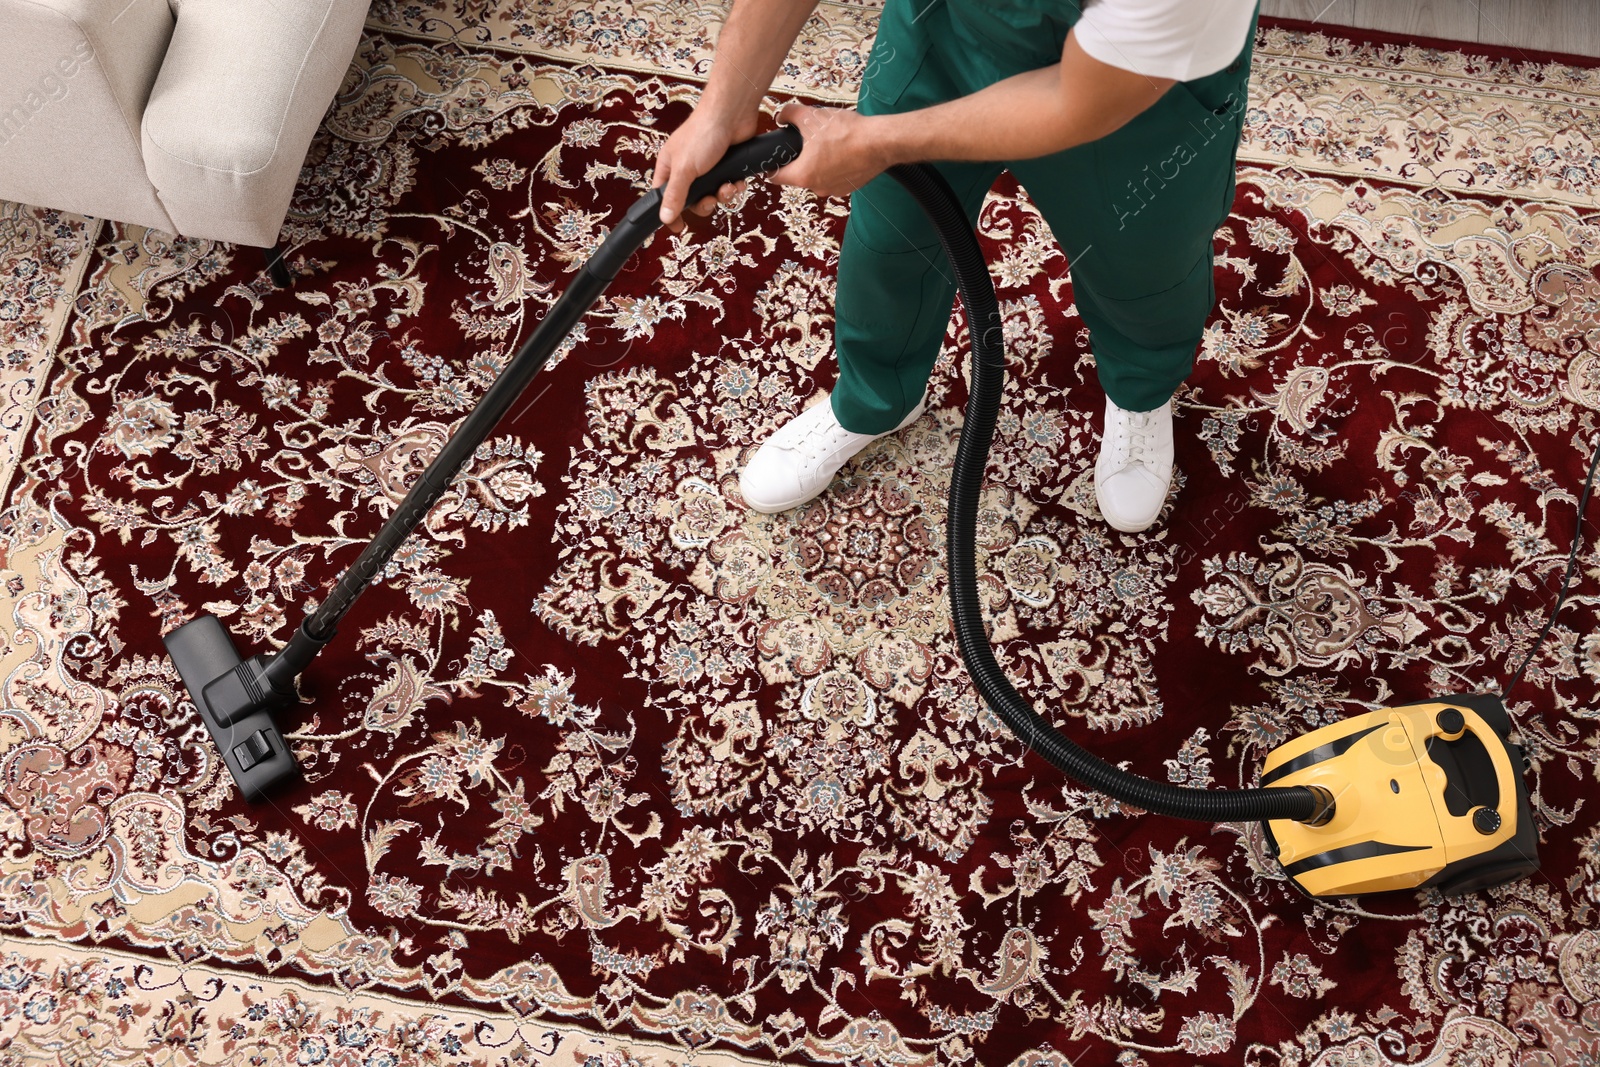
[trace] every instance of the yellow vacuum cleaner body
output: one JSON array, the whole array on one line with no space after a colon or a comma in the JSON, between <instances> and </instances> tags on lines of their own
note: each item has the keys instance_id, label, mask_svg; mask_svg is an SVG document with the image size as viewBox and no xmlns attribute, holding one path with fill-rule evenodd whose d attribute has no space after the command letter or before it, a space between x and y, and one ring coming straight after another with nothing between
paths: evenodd
<instances>
[{"instance_id":1,"label":"yellow vacuum cleaner body","mask_svg":"<svg viewBox=\"0 0 1600 1067\"><path fill-rule=\"evenodd\" d=\"M1334 815L1320 826L1279 819L1265 823L1270 846L1288 879L1313 897L1343 896L1432 886L1451 896L1525 877L1537 869L1537 835L1531 819L1520 748L1510 742L1511 723L1497 695L1457 695L1363 714L1307 733L1271 751L1265 763L1260 785L1321 787L1334 796Z\"/></svg>"}]
</instances>

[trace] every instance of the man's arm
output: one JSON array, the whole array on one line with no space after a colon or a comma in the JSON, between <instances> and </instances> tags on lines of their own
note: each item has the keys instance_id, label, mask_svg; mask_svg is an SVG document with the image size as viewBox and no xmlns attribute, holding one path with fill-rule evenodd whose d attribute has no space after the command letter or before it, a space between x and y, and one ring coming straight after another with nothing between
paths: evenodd
<instances>
[{"instance_id":1,"label":"man's arm","mask_svg":"<svg viewBox=\"0 0 1600 1067\"><path fill-rule=\"evenodd\" d=\"M853 110L819 109L790 103L778 117L799 127L806 143L801 157L771 177L777 183L805 186L823 195L840 195L854 191L890 165L927 160L1009 160L1035 158L1093 141L1118 129L1158 100L1175 82L1171 79L1147 76L1101 62L1085 53L1070 32L1059 63L1000 81L973 94L927 108L892 115L862 116Z\"/></svg>"},{"instance_id":2,"label":"man's arm","mask_svg":"<svg viewBox=\"0 0 1600 1067\"><path fill-rule=\"evenodd\" d=\"M661 219L675 230L683 227L679 217L690 185L696 178L710 170L731 144L752 137L758 129L759 105L798 34L816 6L817 0L736 0L717 41L712 70L700 100L690 118L669 138L658 156L652 185L664 185ZM703 215L716 205L711 197L690 208ZM729 184L720 189L719 199L730 200L740 186Z\"/></svg>"}]
</instances>

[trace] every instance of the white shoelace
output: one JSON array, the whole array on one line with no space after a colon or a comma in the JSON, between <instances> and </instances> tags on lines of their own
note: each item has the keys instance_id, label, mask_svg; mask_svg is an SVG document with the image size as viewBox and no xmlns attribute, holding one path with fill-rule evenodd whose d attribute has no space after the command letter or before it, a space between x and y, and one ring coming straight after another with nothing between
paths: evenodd
<instances>
[{"instance_id":1,"label":"white shoelace","mask_svg":"<svg viewBox=\"0 0 1600 1067\"><path fill-rule=\"evenodd\" d=\"M805 427L796 440L786 446L791 451L799 455L807 462L816 463L826 459L841 446L848 443L851 438L859 436L828 420L819 420L809 426Z\"/></svg>"},{"instance_id":2,"label":"white shoelace","mask_svg":"<svg viewBox=\"0 0 1600 1067\"><path fill-rule=\"evenodd\" d=\"M1121 414L1122 432L1112 435L1113 454L1112 458L1115 468L1119 470L1136 463L1147 464L1158 445L1159 434L1153 412L1125 412Z\"/></svg>"}]
</instances>

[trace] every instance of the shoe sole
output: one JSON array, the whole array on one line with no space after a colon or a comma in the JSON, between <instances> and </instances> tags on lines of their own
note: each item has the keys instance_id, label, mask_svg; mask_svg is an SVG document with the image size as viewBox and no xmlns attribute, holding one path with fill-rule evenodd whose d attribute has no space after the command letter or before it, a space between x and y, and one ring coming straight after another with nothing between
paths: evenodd
<instances>
[{"instance_id":1,"label":"shoe sole","mask_svg":"<svg viewBox=\"0 0 1600 1067\"><path fill-rule=\"evenodd\" d=\"M1114 529L1123 533L1134 534L1143 532L1156 525L1162 510L1166 507L1167 497L1163 498L1162 504L1153 517L1143 525L1125 525L1113 519L1108 513L1098 485L1096 485L1096 502L1105 522Z\"/></svg>"},{"instance_id":2,"label":"shoe sole","mask_svg":"<svg viewBox=\"0 0 1600 1067\"><path fill-rule=\"evenodd\" d=\"M772 504L760 504L752 502L745 494L742 484L740 490L741 497L750 510L763 514L777 514L797 508L815 499L828 489L832 482L831 477L829 482L814 493L788 501Z\"/></svg>"}]
</instances>

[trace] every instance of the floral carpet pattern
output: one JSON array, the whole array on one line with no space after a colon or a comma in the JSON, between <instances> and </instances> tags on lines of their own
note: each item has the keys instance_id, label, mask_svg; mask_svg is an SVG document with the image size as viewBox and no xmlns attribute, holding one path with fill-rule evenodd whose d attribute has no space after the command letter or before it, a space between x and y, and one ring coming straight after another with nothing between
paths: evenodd
<instances>
[{"instance_id":1,"label":"floral carpet pattern","mask_svg":"<svg viewBox=\"0 0 1600 1067\"><path fill-rule=\"evenodd\" d=\"M1600 554L1595 517L1569 604L1510 702L1529 753L1544 870L1530 881L1455 900L1428 893L1314 904L1290 890L1253 826L1159 821L1076 789L1022 750L975 698L949 633L942 547L949 464L961 426L963 325L955 315L924 419L871 449L814 505L773 518L743 508L736 473L752 447L831 384L831 292L846 205L763 183L685 238L658 234L484 446L302 680L304 705L285 719L306 780L260 807L239 800L162 649L159 635L202 611L220 615L242 649L277 648L355 554L648 178L654 150L696 99L719 7L688 1L378 4L307 163L284 232L296 285L276 291L235 248L106 223L88 252L56 252L43 290L17 264L86 237L85 224L48 218L9 247L5 340L38 368L0 525L0 1045L26 1061L351 1064L939 1064L1566 1065L1600 1054L1600 822ZM1268 27L1261 31L1234 212L1218 233L1218 306L1178 408L1179 488L1163 523L1138 538L1108 531L1091 492L1099 391L1059 247L1015 185L999 183L979 220L1005 314L1011 376L986 488L978 566L1000 661L1045 713L1108 757L1178 784L1249 786L1265 753L1291 735L1384 704L1501 687L1544 623L1575 527L1577 492L1600 421L1600 66ZM823 4L779 85L822 101L849 99L871 41L872 7Z\"/></svg>"}]
</instances>

